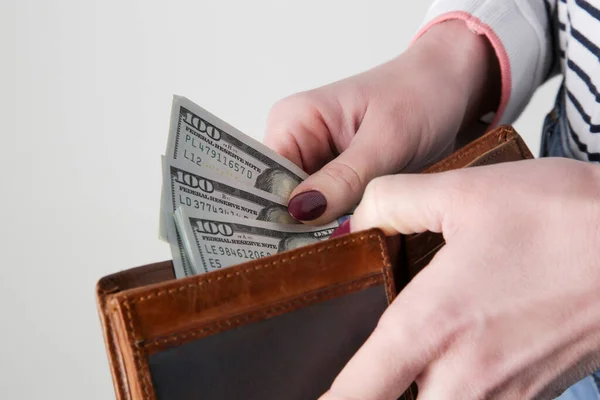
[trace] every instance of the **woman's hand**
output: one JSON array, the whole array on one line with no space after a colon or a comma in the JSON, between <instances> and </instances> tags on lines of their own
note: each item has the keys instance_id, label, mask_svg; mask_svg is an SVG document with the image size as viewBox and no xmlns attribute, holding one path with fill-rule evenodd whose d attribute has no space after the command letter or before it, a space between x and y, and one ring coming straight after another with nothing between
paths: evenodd
<instances>
[{"instance_id":1,"label":"woman's hand","mask_svg":"<svg viewBox=\"0 0 600 400\"><path fill-rule=\"evenodd\" d=\"M446 243L432 261L399 295L384 314L372 335L339 375L324 400L371 400L396 399L415 379L419 387L419 400L456 399L512 399L549 398L600 367L600 167L565 159L540 159L426 175L401 175L382 177L372 181L349 223L352 232L378 226L388 234L430 231L443 233Z\"/></svg>"},{"instance_id":2,"label":"woman's hand","mask_svg":"<svg viewBox=\"0 0 600 400\"><path fill-rule=\"evenodd\" d=\"M486 39L470 32L463 21L449 21L433 27L402 55L386 64L356 76L313 90L294 95L281 101L274 106L269 117L265 143L313 175L293 191L288 211L297 219L317 224L325 223L347 212L359 201L368 182L375 177L401 171L415 170L440 158L451 150L460 127L486 112L494 110L498 99L499 76L494 55Z\"/></svg>"}]
</instances>

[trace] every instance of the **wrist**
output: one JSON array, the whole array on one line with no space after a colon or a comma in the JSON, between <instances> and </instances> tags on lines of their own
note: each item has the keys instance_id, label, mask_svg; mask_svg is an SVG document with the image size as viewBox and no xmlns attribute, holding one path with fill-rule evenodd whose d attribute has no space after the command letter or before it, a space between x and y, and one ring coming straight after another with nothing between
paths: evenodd
<instances>
[{"instance_id":1,"label":"wrist","mask_svg":"<svg viewBox=\"0 0 600 400\"><path fill-rule=\"evenodd\" d=\"M452 107L452 112L459 117L460 121L454 135L462 128L466 127L484 115L498 109L501 91L500 67L495 52L486 36L477 34L471 31L463 20L450 20L434 25L421 35L406 53L410 52L422 71L428 73L434 89L432 95L445 100L452 98L451 104L440 104L441 108ZM451 92L446 97L435 95L444 90Z\"/></svg>"}]
</instances>

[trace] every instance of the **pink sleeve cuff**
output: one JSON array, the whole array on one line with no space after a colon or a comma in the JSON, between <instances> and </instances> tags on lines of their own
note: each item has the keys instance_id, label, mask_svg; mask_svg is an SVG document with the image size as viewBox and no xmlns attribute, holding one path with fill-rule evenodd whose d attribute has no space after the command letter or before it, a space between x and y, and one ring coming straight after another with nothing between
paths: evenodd
<instances>
[{"instance_id":1,"label":"pink sleeve cuff","mask_svg":"<svg viewBox=\"0 0 600 400\"><path fill-rule=\"evenodd\" d=\"M431 27L439 23L450 20L463 20L474 33L485 35L491 44L499 62L501 77L501 94L499 107L489 127L493 128L499 123L503 115L511 95L511 69L508 55L502 42L490 26L482 22L477 18L466 12L460 11L454 11L440 15L429 22L419 30L411 42L411 45Z\"/></svg>"}]
</instances>

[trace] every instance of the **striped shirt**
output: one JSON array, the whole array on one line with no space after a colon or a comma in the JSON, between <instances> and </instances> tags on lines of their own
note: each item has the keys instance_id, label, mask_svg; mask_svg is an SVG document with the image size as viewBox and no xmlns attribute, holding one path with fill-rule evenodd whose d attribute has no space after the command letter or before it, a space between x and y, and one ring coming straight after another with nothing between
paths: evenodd
<instances>
[{"instance_id":1,"label":"striped shirt","mask_svg":"<svg viewBox=\"0 0 600 400\"><path fill-rule=\"evenodd\" d=\"M502 90L499 108L492 124L511 123L519 116L538 86L556 74L563 74L564 80L559 100L565 110L565 125L564 152L567 156L584 161L600 162L600 0L436 0L431 7L419 35L434 24L451 19L464 19L473 31L486 35L495 50L501 68Z\"/></svg>"}]
</instances>

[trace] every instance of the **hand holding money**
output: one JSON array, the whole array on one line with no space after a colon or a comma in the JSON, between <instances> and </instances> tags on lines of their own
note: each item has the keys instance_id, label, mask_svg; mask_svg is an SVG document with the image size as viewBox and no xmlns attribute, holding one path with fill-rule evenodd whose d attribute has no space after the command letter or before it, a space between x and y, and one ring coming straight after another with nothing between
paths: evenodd
<instances>
[{"instance_id":1,"label":"hand holding money","mask_svg":"<svg viewBox=\"0 0 600 400\"><path fill-rule=\"evenodd\" d=\"M360 201L367 185L374 178L400 172L414 172L449 153L454 146L459 130L471 129L481 116L497 110L499 96L494 53L483 35L473 35L462 20L455 20L431 26L405 53L386 63L364 72L324 86L296 94L276 103L269 115L264 142L270 147L294 162L311 175L291 193L290 210L297 219L316 224L325 223L347 212ZM319 212L295 213L296 202L305 204L297 210L311 210L322 205L326 198L326 207L320 207ZM294 197L308 191L313 191L310 197Z\"/></svg>"},{"instance_id":2,"label":"hand holding money","mask_svg":"<svg viewBox=\"0 0 600 400\"><path fill-rule=\"evenodd\" d=\"M183 277L226 267L329 238L330 234L340 223L335 222L322 226L303 226L289 214L287 208L287 197L308 175L293 163L204 110L187 99L174 96L166 156L162 158L163 180L160 220L160 237L170 243L176 276Z\"/></svg>"}]
</instances>

